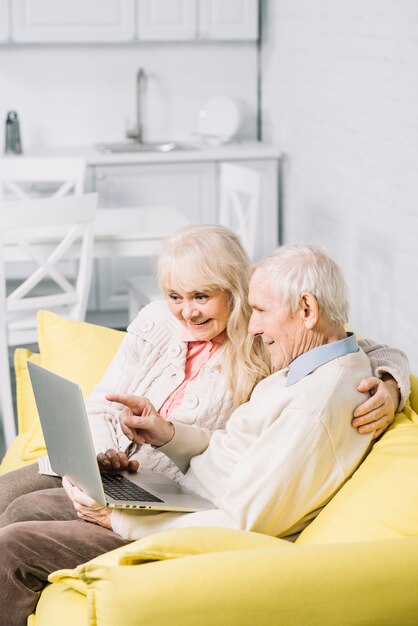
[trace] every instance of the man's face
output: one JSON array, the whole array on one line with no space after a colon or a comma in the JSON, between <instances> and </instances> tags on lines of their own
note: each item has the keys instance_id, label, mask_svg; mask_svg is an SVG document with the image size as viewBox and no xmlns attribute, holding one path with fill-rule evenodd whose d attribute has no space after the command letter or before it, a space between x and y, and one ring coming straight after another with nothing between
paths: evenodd
<instances>
[{"instance_id":1,"label":"man's face","mask_svg":"<svg viewBox=\"0 0 418 626\"><path fill-rule=\"evenodd\" d=\"M250 319L248 331L250 335L255 336L259 335L269 351L273 370L279 370L286 366L295 358L299 356L304 334L304 328L300 312L290 313L287 307L283 305L278 298L269 292L269 277L263 269L257 269L250 280L249 291L249 302L253 311Z\"/></svg>"}]
</instances>

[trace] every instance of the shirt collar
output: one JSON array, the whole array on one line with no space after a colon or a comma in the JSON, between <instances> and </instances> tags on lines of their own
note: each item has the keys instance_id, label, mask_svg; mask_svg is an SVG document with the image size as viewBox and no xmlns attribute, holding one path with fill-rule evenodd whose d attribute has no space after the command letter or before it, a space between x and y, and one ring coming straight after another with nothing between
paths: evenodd
<instances>
[{"instance_id":1,"label":"shirt collar","mask_svg":"<svg viewBox=\"0 0 418 626\"><path fill-rule=\"evenodd\" d=\"M301 355L292 361L289 366L289 372L286 384L286 387L296 383L322 365L337 358L359 350L356 338L353 333L347 333L347 337L341 340L323 345L313 349Z\"/></svg>"}]
</instances>

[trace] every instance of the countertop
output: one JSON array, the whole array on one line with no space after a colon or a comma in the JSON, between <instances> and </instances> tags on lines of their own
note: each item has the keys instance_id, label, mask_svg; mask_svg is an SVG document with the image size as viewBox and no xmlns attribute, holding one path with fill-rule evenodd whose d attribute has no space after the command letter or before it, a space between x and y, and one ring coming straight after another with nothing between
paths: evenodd
<instances>
[{"instance_id":1,"label":"countertop","mask_svg":"<svg viewBox=\"0 0 418 626\"><path fill-rule=\"evenodd\" d=\"M277 147L260 142L244 142L240 143L233 143L217 146L201 146L167 152L157 152L109 153L102 152L93 146L71 146L53 147L29 151L24 154L29 157L41 156L46 157L81 157L86 159L88 165L92 166L101 165L115 165L149 163L159 164L164 163L198 162L228 160L275 159L280 157L280 151Z\"/></svg>"}]
</instances>

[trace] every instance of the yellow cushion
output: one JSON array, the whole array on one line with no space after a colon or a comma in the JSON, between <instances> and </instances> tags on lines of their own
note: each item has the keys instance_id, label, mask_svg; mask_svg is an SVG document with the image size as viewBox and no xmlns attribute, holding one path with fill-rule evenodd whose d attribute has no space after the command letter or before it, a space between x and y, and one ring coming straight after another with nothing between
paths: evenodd
<instances>
[{"instance_id":1,"label":"yellow cushion","mask_svg":"<svg viewBox=\"0 0 418 626\"><path fill-rule=\"evenodd\" d=\"M41 364L41 355L24 348L17 348L14 354L14 363L16 382L16 398L17 406L18 432L22 433L28 430L34 422L38 420L38 414L29 376L27 364L29 360L39 365Z\"/></svg>"},{"instance_id":2,"label":"yellow cushion","mask_svg":"<svg viewBox=\"0 0 418 626\"><path fill-rule=\"evenodd\" d=\"M4 473L11 470L34 462L37 458L45 453L45 443L40 425L38 413L35 400L32 389L27 365L29 361L42 365L42 359L40 354L30 352L29 350L18 348L15 351L14 357L16 382L16 392L18 423L18 428L19 434L7 451L0 468L0 473Z\"/></svg>"},{"instance_id":3,"label":"yellow cushion","mask_svg":"<svg viewBox=\"0 0 418 626\"><path fill-rule=\"evenodd\" d=\"M374 446L372 452L351 478L311 524L303 531L296 543L303 544L335 543L354 541L374 541L382 539L411 536L418 536L418 425L414 422L417 418L410 406L406 406L404 412L397 416L393 425Z\"/></svg>"},{"instance_id":4,"label":"yellow cushion","mask_svg":"<svg viewBox=\"0 0 418 626\"><path fill-rule=\"evenodd\" d=\"M19 432L22 432L9 449L2 463L0 472L3 473L34 461L40 456L46 453L46 450L27 369L27 360L34 361L52 371L79 384L85 397L89 395L94 385L100 381L110 361L116 352L125 333L97 325L71 320L48 311L40 311L38 315L37 326L40 355L34 354L27 350L18 349L15 354L16 376L16 386Z\"/></svg>"},{"instance_id":5,"label":"yellow cushion","mask_svg":"<svg viewBox=\"0 0 418 626\"><path fill-rule=\"evenodd\" d=\"M283 542L277 541L278 547L262 547L255 549L210 553L131 566L110 566L94 563L85 566L80 574L88 589L87 606L90 626L153 626L163 624L174 626L244 626L282 624L289 626L362 626L366 624L401 624L405 626L415 626L418 612L418 596L414 582L418 579L418 538L379 542L316 546L292 546L288 549L280 549ZM41 621L35 626L45 626Z\"/></svg>"},{"instance_id":6,"label":"yellow cushion","mask_svg":"<svg viewBox=\"0 0 418 626\"><path fill-rule=\"evenodd\" d=\"M19 434L8 448L2 460L0 467L0 475L4 474L34 462L37 456L31 456L27 455L26 450L32 434L29 432L24 432L26 433Z\"/></svg>"},{"instance_id":7,"label":"yellow cushion","mask_svg":"<svg viewBox=\"0 0 418 626\"><path fill-rule=\"evenodd\" d=\"M42 366L79 384L84 396L88 396L95 384L100 381L110 361L116 352L125 334L124 332L88 323L71 320L48 311L43 310L38 313L37 330Z\"/></svg>"},{"instance_id":8,"label":"yellow cushion","mask_svg":"<svg viewBox=\"0 0 418 626\"><path fill-rule=\"evenodd\" d=\"M27 364L29 360L41 365L41 355L19 347L14 354L14 362L16 382L16 394L18 425L19 434L7 449L0 466L0 475L34 462L40 455L45 453L45 445L40 427L38 414L29 377Z\"/></svg>"},{"instance_id":9,"label":"yellow cushion","mask_svg":"<svg viewBox=\"0 0 418 626\"><path fill-rule=\"evenodd\" d=\"M268 547L290 549L294 548L292 543L276 538L258 533L220 528L204 527L200 528L196 527L156 533L127 546L119 559L120 565L134 565L159 560L164 560L214 552L234 551L244 549L256 549Z\"/></svg>"}]
</instances>

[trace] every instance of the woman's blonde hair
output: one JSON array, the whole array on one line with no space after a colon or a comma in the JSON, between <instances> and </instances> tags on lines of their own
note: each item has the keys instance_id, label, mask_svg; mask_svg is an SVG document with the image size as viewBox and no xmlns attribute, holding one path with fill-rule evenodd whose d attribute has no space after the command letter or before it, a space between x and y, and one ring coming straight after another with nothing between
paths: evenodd
<instances>
[{"instance_id":1,"label":"woman's blonde hair","mask_svg":"<svg viewBox=\"0 0 418 626\"><path fill-rule=\"evenodd\" d=\"M167 292L173 282L177 288L187 291L212 291L220 289L228 293L230 308L226 329L227 340L224 345L223 370L227 380L227 384L232 394L234 407L247 401L255 385L263 378L271 373L268 357L263 344L258 338L253 339L248 336L248 324L251 314L251 309L248 303L248 287L251 270L250 260L237 235L227 228L217 225L190 225L178 230L164 241L157 259L157 274L160 287L163 293Z\"/></svg>"}]
</instances>

